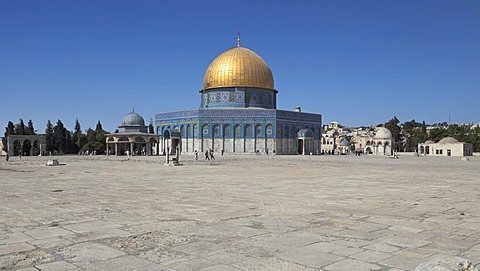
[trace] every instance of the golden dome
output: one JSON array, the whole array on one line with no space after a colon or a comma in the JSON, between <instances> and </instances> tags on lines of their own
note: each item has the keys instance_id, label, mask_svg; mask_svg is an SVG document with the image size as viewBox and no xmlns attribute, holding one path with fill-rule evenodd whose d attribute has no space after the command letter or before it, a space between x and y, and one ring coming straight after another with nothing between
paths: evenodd
<instances>
[{"instance_id":1,"label":"golden dome","mask_svg":"<svg viewBox=\"0 0 480 271\"><path fill-rule=\"evenodd\" d=\"M220 87L232 87L236 86L247 87L255 87L273 89L274 87L274 82L272 72L266 63L261 57L251 50L241 46L237 46L226 51L217 56L211 63L205 72L204 81L204 89L208 89Z\"/></svg>"}]
</instances>

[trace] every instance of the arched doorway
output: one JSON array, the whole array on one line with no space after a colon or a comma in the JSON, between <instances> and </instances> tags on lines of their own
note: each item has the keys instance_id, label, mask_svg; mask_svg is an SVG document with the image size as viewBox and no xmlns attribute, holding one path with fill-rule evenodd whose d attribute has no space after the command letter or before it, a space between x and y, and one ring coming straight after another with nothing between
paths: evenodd
<instances>
[{"instance_id":1,"label":"arched doorway","mask_svg":"<svg viewBox=\"0 0 480 271\"><path fill-rule=\"evenodd\" d=\"M14 148L14 155L17 156L22 154L22 146L20 140L15 140L13 144Z\"/></svg>"},{"instance_id":2,"label":"arched doorway","mask_svg":"<svg viewBox=\"0 0 480 271\"><path fill-rule=\"evenodd\" d=\"M32 145L30 140L27 139L23 141L22 154L22 155L26 156L30 156L31 154Z\"/></svg>"},{"instance_id":3,"label":"arched doorway","mask_svg":"<svg viewBox=\"0 0 480 271\"><path fill-rule=\"evenodd\" d=\"M312 131L310 129L304 128L305 129L300 129L297 133L297 153L300 154L304 155L306 154L313 153L313 141L314 135Z\"/></svg>"},{"instance_id":4,"label":"arched doorway","mask_svg":"<svg viewBox=\"0 0 480 271\"><path fill-rule=\"evenodd\" d=\"M40 145L38 141L36 139L33 143L32 150L32 152L31 152L33 156L37 156L41 154Z\"/></svg>"}]
</instances>

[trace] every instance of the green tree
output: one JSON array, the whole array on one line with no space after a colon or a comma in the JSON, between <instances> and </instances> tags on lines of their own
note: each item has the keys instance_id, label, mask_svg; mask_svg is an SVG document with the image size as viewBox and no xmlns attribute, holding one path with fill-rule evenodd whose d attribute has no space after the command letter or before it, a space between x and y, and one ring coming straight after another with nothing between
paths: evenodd
<instances>
[{"instance_id":1,"label":"green tree","mask_svg":"<svg viewBox=\"0 0 480 271\"><path fill-rule=\"evenodd\" d=\"M56 124L53 129L54 147L55 150L59 153L63 154L67 153L67 130L64 126L60 119L59 118Z\"/></svg>"},{"instance_id":2,"label":"green tree","mask_svg":"<svg viewBox=\"0 0 480 271\"><path fill-rule=\"evenodd\" d=\"M16 134L20 135L24 135L26 134L25 127L23 119L20 119L20 123L16 125Z\"/></svg>"},{"instance_id":3,"label":"green tree","mask_svg":"<svg viewBox=\"0 0 480 271\"><path fill-rule=\"evenodd\" d=\"M94 130L90 128L87 130L86 137L86 143L82 146L82 150L91 152L94 150L95 136L96 134Z\"/></svg>"},{"instance_id":4,"label":"green tree","mask_svg":"<svg viewBox=\"0 0 480 271\"><path fill-rule=\"evenodd\" d=\"M399 125L398 125L400 122L395 115L394 117L384 124L384 127L388 129L392 134L395 146L395 150L398 151L401 149L401 129Z\"/></svg>"},{"instance_id":5,"label":"green tree","mask_svg":"<svg viewBox=\"0 0 480 271\"><path fill-rule=\"evenodd\" d=\"M86 135L82 133L81 126L77 117L75 124L72 140L75 146L75 147L72 152L73 153L77 153L81 150L82 150L87 141Z\"/></svg>"},{"instance_id":6,"label":"green tree","mask_svg":"<svg viewBox=\"0 0 480 271\"><path fill-rule=\"evenodd\" d=\"M46 151L50 153L54 151L55 150L54 141L54 128L50 120L49 119L46 125L46 131L45 129L46 138Z\"/></svg>"},{"instance_id":7,"label":"green tree","mask_svg":"<svg viewBox=\"0 0 480 271\"><path fill-rule=\"evenodd\" d=\"M13 122L9 121L6 128L5 129L4 137L2 139L3 147L3 151L8 152L8 144L7 140L9 135L11 135L15 134L15 124L14 126Z\"/></svg>"},{"instance_id":8,"label":"green tree","mask_svg":"<svg viewBox=\"0 0 480 271\"><path fill-rule=\"evenodd\" d=\"M448 136L448 131L442 127L436 127L432 129L431 129L428 136L429 139L435 142L437 142L443 138Z\"/></svg>"},{"instance_id":9,"label":"green tree","mask_svg":"<svg viewBox=\"0 0 480 271\"><path fill-rule=\"evenodd\" d=\"M28 121L27 128L25 130L26 134L29 135L34 135L36 134L35 131L32 120L31 119Z\"/></svg>"},{"instance_id":10,"label":"green tree","mask_svg":"<svg viewBox=\"0 0 480 271\"><path fill-rule=\"evenodd\" d=\"M66 136L66 153L70 154L77 153L78 151L76 146L73 140L73 133L69 131L67 131Z\"/></svg>"},{"instance_id":11,"label":"green tree","mask_svg":"<svg viewBox=\"0 0 480 271\"><path fill-rule=\"evenodd\" d=\"M103 130L102 125L100 121L99 120L96 126L95 133L94 151L96 151L97 154L104 154L106 149L106 136L105 136L107 132Z\"/></svg>"}]
</instances>

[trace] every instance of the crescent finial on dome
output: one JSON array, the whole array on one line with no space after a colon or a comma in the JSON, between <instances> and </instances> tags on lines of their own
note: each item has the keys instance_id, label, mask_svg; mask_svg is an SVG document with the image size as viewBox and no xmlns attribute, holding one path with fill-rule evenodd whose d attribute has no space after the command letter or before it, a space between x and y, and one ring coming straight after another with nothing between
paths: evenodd
<instances>
[{"instance_id":1,"label":"crescent finial on dome","mask_svg":"<svg viewBox=\"0 0 480 271\"><path fill-rule=\"evenodd\" d=\"M240 32L237 32L237 47L240 47Z\"/></svg>"}]
</instances>

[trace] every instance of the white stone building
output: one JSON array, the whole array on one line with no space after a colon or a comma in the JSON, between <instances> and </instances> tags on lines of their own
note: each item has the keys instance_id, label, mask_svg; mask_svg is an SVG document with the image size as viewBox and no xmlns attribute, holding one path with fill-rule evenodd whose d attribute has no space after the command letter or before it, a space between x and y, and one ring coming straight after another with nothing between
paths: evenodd
<instances>
[{"instance_id":1,"label":"white stone building","mask_svg":"<svg viewBox=\"0 0 480 271\"><path fill-rule=\"evenodd\" d=\"M452 137L445 137L436 143L430 140L423 143L418 144L418 151L420 155L431 156L473 156L473 145L470 143L460 142L456 139Z\"/></svg>"},{"instance_id":2,"label":"white stone building","mask_svg":"<svg viewBox=\"0 0 480 271\"><path fill-rule=\"evenodd\" d=\"M393 143L394 145L392 134L387 128L381 127L377 127L373 133L367 130L363 130L362 133L358 132L354 137L353 143L356 151L362 151L366 154L385 155L393 155Z\"/></svg>"}]
</instances>

